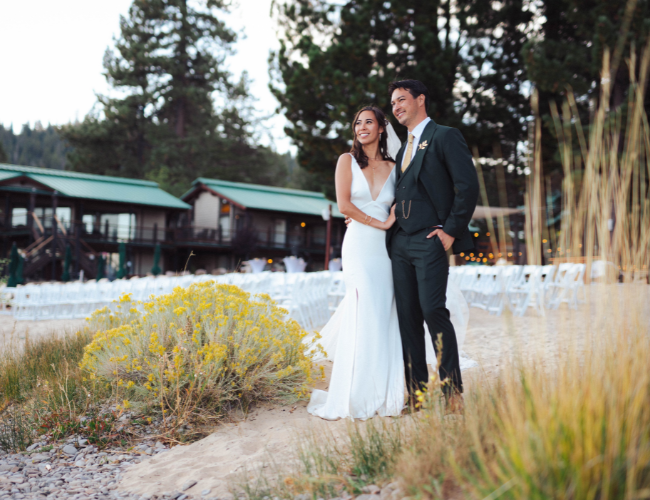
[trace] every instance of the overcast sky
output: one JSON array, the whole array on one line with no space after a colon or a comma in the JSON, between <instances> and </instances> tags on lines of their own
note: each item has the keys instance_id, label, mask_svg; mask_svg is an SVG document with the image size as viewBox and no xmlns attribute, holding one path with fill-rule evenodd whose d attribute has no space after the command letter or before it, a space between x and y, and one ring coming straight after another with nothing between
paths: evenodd
<instances>
[{"instance_id":1,"label":"overcast sky","mask_svg":"<svg viewBox=\"0 0 650 500\"><path fill-rule=\"evenodd\" d=\"M106 93L108 89L102 74L102 60L105 49L112 44L112 38L119 33L119 15L127 13L132 0L0 0L0 123L6 126L12 124L17 133L23 123L40 121L44 124L61 124L84 118L95 102L95 92ZM228 63L232 72L238 76L245 69L254 81L250 91L258 100L255 108L266 114L272 113L278 104L268 90L268 52L278 46L275 28L269 14L271 0L238 0L238 6L227 17L232 28L243 31L244 35L236 45L237 55L229 59ZM284 153L291 145L283 134L284 118L277 115L268 124L277 150ZM269 138L262 138L263 142L268 144Z\"/></svg>"}]
</instances>

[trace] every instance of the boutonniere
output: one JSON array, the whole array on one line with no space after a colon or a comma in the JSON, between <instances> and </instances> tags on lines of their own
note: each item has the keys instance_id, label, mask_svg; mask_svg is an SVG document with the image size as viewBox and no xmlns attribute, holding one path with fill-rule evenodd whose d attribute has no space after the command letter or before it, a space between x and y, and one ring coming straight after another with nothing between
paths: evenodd
<instances>
[{"instance_id":1,"label":"boutonniere","mask_svg":"<svg viewBox=\"0 0 650 500\"><path fill-rule=\"evenodd\" d=\"M425 149L428 145L428 142L425 140L424 142L420 143L418 149L423 150L421 149Z\"/></svg>"}]
</instances>

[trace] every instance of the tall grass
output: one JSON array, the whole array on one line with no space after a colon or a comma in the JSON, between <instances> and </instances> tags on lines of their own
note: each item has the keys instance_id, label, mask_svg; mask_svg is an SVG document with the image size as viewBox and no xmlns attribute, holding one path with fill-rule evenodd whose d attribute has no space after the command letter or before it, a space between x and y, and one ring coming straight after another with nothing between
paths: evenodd
<instances>
[{"instance_id":1,"label":"tall grass","mask_svg":"<svg viewBox=\"0 0 650 500\"><path fill-rule=\"evenodd\" d=\"M553 228L549 228L549 239L557 242L552 249L550 243L544 246L545 255L564 260L583 259L587 264L587 278L593 260L605 260L612 263L615 270L620 270L624 282L632 282L635 278L646 277L650 266L650 190L647 185L650 178L650 127L644 105L650 61L650 43L643 49L640 61L633 46L628 61L630 84L627 104L616 109L610 109L611 73L609 51L604 52L599 99L588 128L582 124L575 98L570 88L560 108L553 101L550 108L558 141L563 174L561 229L556 236ZM546 228L541 150L541 120L537 114L537 93L532 101L536 115L533 153L530 158L531 173L529 177L526 198L526 235L529 263L541 264L542 228ZM610 273L610 282L618 278L618 272Z\"/></svg>"},{"instance_id":2,"label":"tall grass","mask_svg":"<svg viewBox=\"0 0 650 500\"><path fill-rule=\"evenodd\" d=\"M28 336L23 343L14 338L10 338L6 345L0 348L0 409L12 402L20 402L32 396L34 389L46 384L56 384L60 377L60 370L67 365L71 368L75 375L70 379L71 383L81 380L81 376L77 377L77 367L83 356L85 346L90 342L92 335L87 331L80 331L75 334L67 333L63 335L52 334L42 337L35 341Z\"/></svg>"},{"instance_id":3,"label":"tall grass","mask_svg":"<svg viewBox=\"0 0 650 500\"><path fill-rule=\"evenodd\" d=\"M60 428L72 425L79 416L87 412L90 406L105 396L105 392L96 387L91 390L79 365L83 355L85 346L90 342L92 335L87 329L74 334L69 332L63 335L52 334L33 340L28 336L23 343L12 334L0 349L0 448L6 450L21 450L30 445L40 432L47 432L46 427L41 427L45 421Z\"/></svg>"},{"instance_id":4,"label":"tall grass","mask_svg":"<svg viewBox=\"0 0 650 500\"><path fill-rule=\"evenodd\" d=\"M450 425L432 411L396 465L396 473L411 493L436 498L446 498L445 489L459 491L467 498L518 498L538 499L555 498L647 498L650 493L650 399L650 337L634 290L627 290L626 300L630 309L614 311L610 300L602 300L602 310L613 313L608 321L594 323L594 333L587 338L582 350L572 348L562 352L555 361L545 366L542 352L537 360L509 364L495 383L482 386L467 397L465 417L461 425ZM631 314L634 319L626 322L622 318Z\"/></svg>"}]
</instances>

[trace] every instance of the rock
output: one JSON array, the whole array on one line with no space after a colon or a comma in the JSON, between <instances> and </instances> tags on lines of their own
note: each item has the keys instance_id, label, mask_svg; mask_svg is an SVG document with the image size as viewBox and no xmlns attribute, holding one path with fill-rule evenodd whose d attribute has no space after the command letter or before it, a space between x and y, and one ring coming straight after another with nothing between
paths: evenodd
<instances>
[{"instance_id":1,"label":"rock","mask_svg":"<svg viewBox=\"0 0 650 500\"><path fill-rule=\"evenodd\" d=\"M371 494L376 494L380 493L381 489L376 485L372 484L373 485L368 485L362 488L362 492L364 493Z\"/></svg>"},{"instance_id":2,"label":"rock","mask_svg":"<svg viewBox=\"0 0 650 500\"><path fill-rule=\"evenodd\" d=\"M356 500L376 500L377 498L377 496L372 494L363 494L356 497Z\"/></svg>"},{"instance_id":3,"label":"rock","mask_svg":"<svg viewBox=\"0 0 650 500\"><path fill-rule=\"evenodd\" d=\"M32 451L36 449L40 446L40 443L34 443L25 450L29 452Z\"/></svg>"},{"instance_id":4,"label":"rock","mask_svg":"<svg viewBox=\"0 0 650 500\"><path fill-rule=\"evenodd\" d=\"M393 482L383 487L380 493L380 500L388 500L395 492L399 492L399 486L397 482Z\"/></svg>"},{"instance_id":5,"label":"rock","mask_svg":"<svg viewBox=\"0 0 650 500\"><path fill-rule=\"evenodd\" d=\"M211 491L212 490L208 488L203 490L202 489L201 494L203 496L207 496Z\"/></svg>"},{"instance_id":6,"label":"rock","mask_svg":"<svg viewBox=\"0 0 650 500\"><path fill-rule=\"evenodd\" d=\"M76 455L77 451L77 450L74 445L69 444L65 446L62 449L63 452L68 455Z\"/></svg>"},{"instance_id":7,"label":"rock","mask_svg":"<svg viewBox=\"0 0 650 500\"><path fill-rule=\"evenodd\" d=\"M185 491L191 488L195 485L196 485L198 481L193 479L186 482L185 482L181 488L181 491Z\"/></svg>"},{"instance_id":8,"label":"rock","mask_svg":"<svg viewBox=\"0 0 650 500\"><path fill-rule=\"evenodd\" d=\"M165 449L165 445L162 442L158 441L155 444L155 449Z\"/></svg>"},{"instance_id":9,"label":"rock","mask_svg":"<svg viewBox=\"0 0 650 500\"><path fill-rule=\"evenodd\" d=\"M294 500L310 500L311 496L306 494L299 494L294 497Z\"/></svg>"}]
</instances>

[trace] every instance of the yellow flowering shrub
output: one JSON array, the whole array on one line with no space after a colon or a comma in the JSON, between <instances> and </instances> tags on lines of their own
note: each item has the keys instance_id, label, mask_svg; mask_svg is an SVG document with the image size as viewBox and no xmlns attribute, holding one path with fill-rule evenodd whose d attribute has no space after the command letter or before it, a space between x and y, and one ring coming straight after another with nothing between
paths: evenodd
<instances>
[{"instance_id":1,"label":"yellow flowering shrub","mask_svg":"<svg viewBox=\"0 0 650 500\"><path fill-rule=\"evenodd\" d=\"M89 372L89 376L103 381L113 387L114 397L122 407L137 403L185 419L188 413L207 410L217 416L237 407L246 410L252 402L282 398L294 400L306 396L316 374L311 359L315 346L303 341L307 333L293 320L285 320L286 310L279 307L266 295L253 296L234 286L204 282L186 288L176 288L171 294L160 296L147 303L133 303L129 294L124 295L113 309L105 308L96 311L89 320L91 329L97 332L86 350L80 366Z\"/></svg>"}]
</instances>

